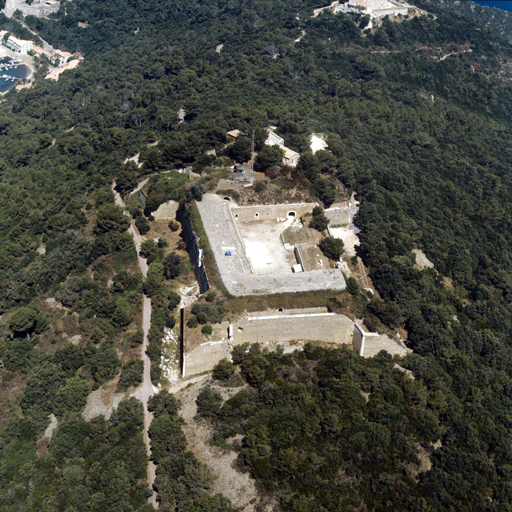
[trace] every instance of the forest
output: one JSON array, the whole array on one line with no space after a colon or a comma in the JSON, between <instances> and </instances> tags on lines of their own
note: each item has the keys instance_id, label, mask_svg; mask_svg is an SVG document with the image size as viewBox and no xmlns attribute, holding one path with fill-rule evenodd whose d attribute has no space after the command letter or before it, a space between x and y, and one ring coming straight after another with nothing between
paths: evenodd
<instances>
[{"instance_id":1,"label":"forest","mask_svg":"<svg viewBox=\"0 0 512 512\"><path fill-rule=\"evenodd\" d=\"M157 242L142 247L151 269L144 283L138 268L133 240L126 231L130 220L114 202L111 186L114 177L123 196L147 175L191 165L201 177L193 182L152 178L146 207L128 207L141 233L153 223L152 210L168 199L177 199L185 209L213 186L218 167L247 159L247 140L226 151L226 131L260 132L270 124L301 157L298 166L281 180L288 186L309 190L326 207L337 185L356 192L361 205L355 223L360 229L360 252L380 297L370 299L353 281L337 306L351 302L367 325L404 331L413 354L398 362L415 380L400 372L384 354L365 362L346 350L332 352L314 348L292 355L264 354L252 347L234 361L246 384L234 402L222 404L215 395L202 397L201 414L218 429L213 440L221 446L236 433L243 436L238 458L240 470L250 471L263 492L275 493L283 510L318 510L511 510L509 483L512 452L512 351L510 333L512 325L512 98L511 92L512 18L466 2L416 1L430 15L383 21L381 27L369 30L360 15L311 14L325 3L308 0L203 0L106 2L75 0L47 19L26 17L24 23L52 45L86 57L76 69L63 73L57 82L40 79L31 89L7 92L0 104L0 356L0 398L16 388L0 419L0 511L146 510L145 454L141 434L141 405L134 398L121 403L111 417L87 421L81 416L88 394L117 377L126 389L139 383L141 374L139 316L143 291L154 303L149 349L153 383L163 383L158 365L163 328L175 325L176 296L170 293L170 282L188 267L177 256L165 255ZM159 463L159 501L170 510L177 506L176 497L207 490L212 475L189 453L180 434L178 407L170 406L156 420L176 438L175 444L154 434L152 458ZM222 290L218 290L215 304L198 304L194 316L199 324L210 314L226 314ZM310 152L309 134L325 133L330 151ZM422 249L436 269L418 271L412 249ZM0 27L22 37L23 26L0 16ZM432 468L414 475L419 456L428 451ZM77 345L61 335L70 324L82 338ZM59 423L49 442L43 440L52 413ZM211 497L218 510L232 510L225 497ZM277 157L261 152L261 168ZM207 501L186 505L187 510L203 510ZM142 167L123 162L138 153ZM182 106L186 113L183 124L176 117ZM205 154L215 148L217 160Z\"/></svg>"}]
</instances>

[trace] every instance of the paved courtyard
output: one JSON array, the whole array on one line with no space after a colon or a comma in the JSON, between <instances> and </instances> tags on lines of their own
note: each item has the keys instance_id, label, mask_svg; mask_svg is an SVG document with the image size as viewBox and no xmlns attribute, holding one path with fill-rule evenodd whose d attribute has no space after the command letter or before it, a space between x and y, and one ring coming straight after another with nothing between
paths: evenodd
<instances>
[{"instance_id":1,"label":"paved courtyard","mask_svg":"<svg viewBox=\"0 0 512 512\"><path fill-rule=\"evenodd\" d=\"M259 274L291 274L293 265L298 264L293 250L286 250L280 238L281 233L293 223L296 219L290 216L286 222L279 222L262 220L262 221L247 223L238 223L239 232L244 242L246 254L250 260L254 273Z\"/></svg>"},{"instance_id":2,"label":"paved courtyard","mask_svg":"<svg viewBox=\"0 0 512 512\"><path fill-rule=\"evenodd\" d=\"M245 252L243 244L234 226L228 204L222 198L215 194L205 194L202 201L197 204L222 280L228 291L235 296L252 295L263 295L277 293L285 293L328 289L341 290L346 287L345 279L339 269L331 269L289 274L281 274L261 275L255 274ZM227 251L231 252L231 256L224 255Z\"/></svg>"}]
</instances>

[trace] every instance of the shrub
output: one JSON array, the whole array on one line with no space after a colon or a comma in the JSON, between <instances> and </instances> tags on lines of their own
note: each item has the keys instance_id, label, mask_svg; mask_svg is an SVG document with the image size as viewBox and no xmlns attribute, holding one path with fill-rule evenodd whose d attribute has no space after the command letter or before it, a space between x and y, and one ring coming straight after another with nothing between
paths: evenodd
<instances>
[{"instance_id":1,"label":"shrub","mask_svg":"<svg viewBox=\"0 0 512 512\"><path fill-rule=\"evenodd\" d=\"M256 182L253 186L253 189L256 193L260 193L267 189L267 184L263 182L259 181L260 182Z\"/></svg>"},{"instance_id":2,"label":"shrub","mask_svg":"<svg viewBox=\"0 0 512 512\"><path fill-rule=\"evenodd\" d=\"M309 226L320 231L324 231L327 227L330 221L325 215L324 211L321 207L317 206L313 209L312 215L312 219L309 224Z\"/></svg>"},{"instance_id":3,"label":"shrub","mask_svg":"<svg viewBox=\"0 0 512 512\"><path fill-rule=\"evenodd\" d=\"M330 237L326 237L321 240L319 244L319 247L325 256L332 260L338 260L344 251L344 244L342 240Z\"/></svg>"},{"instance_id":4,"label":"shrub","mask_svg":"<svg viewBox=\"0 0 512 512\"><path fill-rule=\"evenodd\" d=\"M138 229L141 235L145 235L150 229L150 225L148 221L144 216L141 215L136 218L135 223L136 228Z\"/></svg>"},{"instance_id":5,"label":"shrub","mask_svg":"<svg viewBox=\"0 0 512 512\"><path fill-rule=\"evenodd\" d=\"M206 335L211 335L213 331L212 326L209 324L202 326L201 332Z\"/></svg>"},{"instance_id":6,"label":"shrub","mask_svg":"<svg viewBox=\"0 0 512 512\"><path fill-rule=\"evenodd\" d=\"M216 292L215 291L211 291L205 296L205 300L208 302L213 302L216 296Z\"/></svg>"},{"instance_id":7,"label":"shrub","mask_svg":"<svg viewBox=\"0 0 512 512\"><path fill-rule=\"evenodd\" d=\"M123 366L119 380L119 386L124 389L134 386L137 386L143 381L144 363L142 360L138 359L137 360L129 361Z\"/></svg>"},{"instance_id":8,"label":"shrub","mask_svg":"<svg viewBox=\"0 0 512 512\"><path fill-rule=\"evenodd\" d=\"M236 367L226 358L224 358L215 365L213 369L212 376L214 379L226 381L230 379L233 375Z\"/></svg>"},{"instance_id":9,"label":"shrub","mask_svg":"<svg viewBox=\"0 0 512 512\"><path fill-rule=\"evenodd\" d=\"M220 394L207 388L200 392L196 401L198 414L202 417L214 417L219 413L222 402L222 399Z\"/></svg>"},{"instance_id":10,"label":"shrub","mask_svg":"<svg viewBox=\"0 0 512 512\"><path fill-rule=\"evenodd\" d=\"M143 343L144 334L142 328L138 329L128 337L128 341L131 347L134 347L139 345Z\"/></svg>"},{"instance_id":11,"label":"shrub","mask_svg":"<svg viewBox=\"0 0 512 512\"><path fill-rule=\"evenodd\" d=\"M169 300L169 304L168 306L169 310L173 310L178 306L181 301L181 296L175 292L171 291L168 296Z\"/></svg>"},{"instance_id":12,"label":"shrub","mask_svg":"<svg viewBox=\"0 0 512 512\"><path fill-rule=\"evenodd\" d=\"M196 316L194 315L188 318L187 325L189 328L193 328L197 327L198 323L198 320Z\"/></svg>"},{"instance_id":13,"label":"shrub","mask_svg":"<svg viewBox=\"0 0 512 512\"><path fill-rule=\"evenodd\" d=\"M118 358L117 353L113 345L109 344L103 344L93 357L91 361L91 372L95 380L99 382L104 382L112 378L116 375L118 367L120 366L120 362Z\"/></svg>"},{"instance_id":14,"label":"shrub","mask_svg":"<svg viewBox=\"0 0 512 512\"><path fill-rule=\"evenodd\" d=\"M28 332L34 325L36 320L37 314L34 310L29 308L23 307L15 311L10 317L8 321L8 325L13 332L18 335Z\"/></svg>"},{"instance_id":15,"label":"shrub","mask_svg":"<svg viewBox=\"0 0 512 512\"><path fill-rule=\"evenodd\" d=\"M174 252L173 252L165 258L163 262L164 272L164 276L168 279L173 279L177 278L180 274L182 270L181 257Z\"/></svg>"},{"instance_id":16,"label":"shrub","mask_svg":"<svg viewBox=\"0 0 512 512\"><path fill-rule=\"evenodd\" d=\"M199 324L203 325L207 323L209 319L208 316L205 311L202 311L198 313L196 318L199 323Z\"/></svg>"},{"instance_id":17,"label":"shrub","mask_svg":"<svg viewBox=\"0 0 512 512\"><path fill-rule=\"evenodd\" d=\"M168 225L169 229L174 232L178 231L180 227L179 223L175 222L176 221L171 220Z\"/></svg>"},{"instance_id":18,"label":"shrub","mask_svg":"<svg viewBox=\"0 0 512 512\"><path fill-rule=\"evenodd\" d=\"M352 295L353 295L357 294L359 290L359 286L357 281L354 277L350 276L347 280L347 291Z\"/></svg>"}]
</instances>

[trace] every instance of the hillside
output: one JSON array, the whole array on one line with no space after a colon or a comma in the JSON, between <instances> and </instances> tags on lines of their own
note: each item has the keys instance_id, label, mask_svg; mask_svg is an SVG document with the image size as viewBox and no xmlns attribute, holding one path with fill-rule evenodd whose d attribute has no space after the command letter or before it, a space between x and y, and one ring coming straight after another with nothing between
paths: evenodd
<instances>
[{"instance_id":1,"label":"hillside","mask_svg":"<svg viewBox=\"0 0 512 512\"><path fill-rule=\"evenodd\" d=\"M253 354L258 367L251 375L249 362L239 361L246 390L223 405L216 398L207 416L223 438L242 436L238 461L280 510L468 510L509 510L512 427L509 416L512 384L512 149L512 17L465 2L422 0L414 3L430 15L384 22L379 29L361 30L362 16L326 13L312 19L313 9L323 6L311 0L204 0L107 2L75 0L47 19L28 17L23 21L55 47L84 54L85 60L55 81L41 79L30 89L8 92L0 102L0 357L5 367L0 369L0 511L150 510L143 435L143 406L134 398L124 400L110 417L85 421L81 416L89 393L109 381L131 392L142 382L142 293L153 299L148 351L153 384L169 387L159 368L164 328L174 328L180 287L194 286L194 276L178 238L179 226L169 228L152 219L151 211L170 198L186 207L217 186L234 160L247 161L248 136L226 148L226 131L255 132L256 151L265 156L261 134L270 124L301 157L297 167L268 190L292 190L328 205L337 189L357 196L360 253L379 296L366 295L357 286L328 299L335 310L351 312L373 330L403 332L414 353L396 362L413 373L414 382L383 355L366 362L345 351L313 350L292 355ZM156 425L152 425L152 458L157 464L157 492L163 510L233 510L230 501L218 494L208 499L213 476L187 449L176 405L161 396L153 402ZM200 176L189 180L179 173L151 178L145 208L137 195L126 199L128 216L114 203L113 180L124 197L146 176L189 166ZM150 267L143 281L133 240L127 231L131 218L140 234L168 231L168 245L147 242L141 250ZM215 310L219 318L252 306L227 295L218 286ZM310 134L325 134L330 151L309 151ZM423 251L435 268L419 270L415 264L414 249ZM326 295L302 298L304 304L325 306ZM0 29L16 30L18 26L0 15ZM51 436L45 434L52 413L59 423ZM124 161L137 155L141 166ZM428 455L432 467L419 464ZM278 299L293 304L293 295Z\"/></svg>"}]
</instances>

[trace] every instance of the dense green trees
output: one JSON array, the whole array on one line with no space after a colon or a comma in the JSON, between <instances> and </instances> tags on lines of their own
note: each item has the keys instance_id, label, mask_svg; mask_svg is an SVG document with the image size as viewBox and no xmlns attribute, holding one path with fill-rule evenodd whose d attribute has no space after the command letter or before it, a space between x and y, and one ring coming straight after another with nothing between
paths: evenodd
<instances>
[{"instance_id":1,"label":"dense green trees","mask_svg":"<svg viewBox=\"0 0 512 512\"><path fill-rule=\"evenodd\" d=\"M98 235L108 234L125 231L129 225L129 217L125 216L122 211L118 206L111 204L104 204L98 208L95 231Z\"/></svg>"},{"instance_id":2,"label":"dense green trees","mask_svg":"<svg viewBox=\"0 0 512 512\"><path fill-rule=\"evenodd\" d=\"M197 402L200 416L211 419L217 427L212 442L216 443L243 432L244 438L240 447L238 461L267 489L282 495L281 504L285 510L297 510L301 505L311 510L337 510L364 504L368 509L375 510L387 503L393 503L405 510L416 510L422 502L431 507L435 503L425 478L415 483L413 476L419 467L420 448L433 459L453 457L450 446L434 451L431 445L454 419L449 412L448 400L456 410L461 404L440 381L435 391L421 381L414 380L397 368L390 356L383 352L371 360L363 359L350 350L327 350L307 344L303 351L291 355L263 352L255 345L242 347L235 355L244 377L255 389L243 389L227 401L223 401L219 393L207 387L200 392ZM443 383L447 374L439 376Z\"/></svg>"},{"instance_id":3,"label":"dense green trees","mask_svg":"<svg viewBox=\"0 0 512 512\"><path fill-rule=\"evenodd\" d=\"M158 501L164 510L170 508L186 511L199 510L219 510L227 512L235 512L229 500L218 494L211 496L207 493L215 477L204 463L199 462L190 451L186 452L187 440L181 427L183 420L177 415L180 405L173 396L164 390L150 398L147 408L155 414L149 430L151 442L151 458L158 464L155 486L158 492ZM193 503L193 507L188 506Z\"/></svg>"},{"instance_id":4,"label":"dense green trees","mask_svg":"<svg viewBox=\"0 0 512 512\"><path fill-rule=\"evenodd\" d=\"M136 258L132 238L125 232L129 218L113 205L112 179L125 194L138 174L166 171L150 179L147 207L155 208L170 198L185 203L201 196L209 184L207 149L222 150L227 130L235 128L254 135L261 166L281 161L261 148L265 128L272 123L289 147L302 153L299 164L281 185L307 189L327 207L343 187L358 194L361 253L380 298L371 300L349 279L350 301L368 322L404 327L415 354L402 363L414 372L416 384L404 384L387 362L378 357L374 367L335 369L350 356L331 356L307 346L305 363L282 356L278 365L268 356L241 349L232 357L255 387L228 405L217 403L227 420L245 412L243 462L264 485L286 487L284 509L322 509L477 510L509 508L508 473L512 432L509 422L511 300L511 140L512 98L508 73L510 17L466 2L416 1L433 15L384 22L381 28L361 33L364 17L326 14L309 18L318 1L256 2L250 7L237 3L147 0L127 3L76 0L48 19L27 18L28 25L58 47L86 54L77 69L63 73L57 82L42 80L30 89L6 94L0 108L0 307L10 329L1 332L0 355L9 372L26 382L17 415L9 420L0 444L2 512L30 509L143 509L145 498L137 473L144 452L125 442L124 428L139 428L135 422L97 420L88 426L70 407L83 403L84 383L114 377L119 370L113 321L120 326L127 321L126 308L140 304L141 278L129 266ZM156 309L149 348L156 383L163 329L174 322L161 254L156 250L145 287ZM87 343L74 352L63 341L51 344L55 326L46 330L40 300L54 296L77 320ZM204 468L192 463L185 473L168 462L159 487L165 504L207 485ZM439 434L443 448L431 452L432 469L412 484L409 464L415 464L412 440L430 452L429 441ZM36 443L53 411L63 420L48 452L37 459ZM309 134L326 133L330 151L309 152ZM411 249L422 248L437 270L417 270ZM220 497L184 502L187 509L224 506ZM265 405L280 398L279 411L289 406L278 427ZM197 181L171 169L195 164L205 175ZM21 25L0 15L1 27L23 37ZM317 388L308 383L312 365L323 375ZM138 153L142 169L122 162ZM365 406L352 382L371 395ZM186 120L178 125L175 114L184 105ZM321 410L307 407L317 391ZM291 399L277 380L281 379L294 389ZM33 314L13 316L22 308L29 308ZM231 432L218 430L218 442ZM307 36L294 43L303 27ZM129 343L141 343L140 332ZM213 49L224 42L221 54Z\"/></svg>"}]
</instances>

